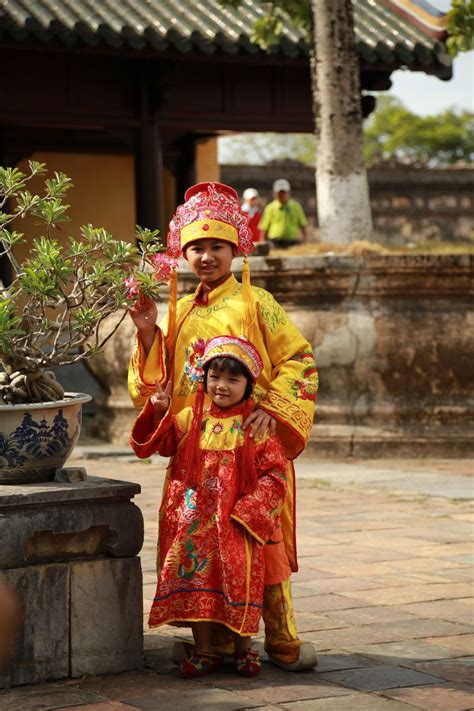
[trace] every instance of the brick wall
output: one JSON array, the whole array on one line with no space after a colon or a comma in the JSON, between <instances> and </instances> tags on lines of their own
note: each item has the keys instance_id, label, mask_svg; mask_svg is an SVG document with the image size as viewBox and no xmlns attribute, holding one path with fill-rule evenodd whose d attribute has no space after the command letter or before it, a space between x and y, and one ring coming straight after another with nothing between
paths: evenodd
<instances>
[{"instance_id":1,"label":"brick wall","mask_svg":"<svg viewBox=\"0 0 474 711\"><path fill-rule=\"evenodd\" d=\"M391 245L401 245L431 240L474 243L474 169L466 168L432 169L397 166L393 167L374 168L369 171L369 180L372 210L377 240ZM313 237L317 239L317 214L314 169L296 162L281 162L264 166L246 165L221 165L221 180L235 187L240 195L246 187L255 187L259 192L264 203L272 199L271 189L274 179L286 177L291 183L294 197L302 203L312 226Z\"/></svg>"}]
</instances>

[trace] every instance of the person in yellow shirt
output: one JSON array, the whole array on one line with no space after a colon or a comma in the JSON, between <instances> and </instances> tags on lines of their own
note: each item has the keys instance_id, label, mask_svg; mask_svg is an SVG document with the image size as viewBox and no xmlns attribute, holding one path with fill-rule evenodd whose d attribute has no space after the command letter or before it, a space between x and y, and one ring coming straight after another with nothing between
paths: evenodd
<instances>
[{"instance_id":1,"label":"person in yellow shirt","mask_svg":"<svg viewBox=\"0 0 474 711\"><path fill-rule=\"evenodd\" d=\"M141 408L156 389L156 380L163 384L171 381L171 409L174 415L193 404L198 386L199 363L207 341L218 335L243 336L253 344L262 357L263 367L254 389L255 409L243 425L251 428L251 436L261 436L268 429L278 434L288 459L288 490L281 516L282 526L278 536L264 547L266 582L264 596L265 647L271 661L285 669L297 671L315 666L317 659L312 644L299 640L295 624L289 575L297 570L295 519L295 476L292 462L305 447L312 427L318 380L316 367L311 347L269 292L250 285L249 267L245 260L241 285L232 273L232 260L239 251L246 258L254 246L246 217L241 210L236 191L220 183L201 183L189 189L170 224L168 239L168 255L173 258L183 255L200 281L195 292L176 301L176 271L172 273L168 315L158 327L156 305L151 301L139 298L131 312L137 331L129 372L129 390L135 405Z\"/></svg>"},{"instance_id":2,"label":"person in yellow shirt","mask_svg":"<svg viewBox=\"0 0 474 711\"><path fill-rule=\"evenodd\" d=\"M273 185L274 200L265 207L259 226L261 233L261 239L270 241L275 247L286 248L307 241L307 220L302 205L290 197L291 186L287 179L277 179Z\"/></svg>"}]
</instances>

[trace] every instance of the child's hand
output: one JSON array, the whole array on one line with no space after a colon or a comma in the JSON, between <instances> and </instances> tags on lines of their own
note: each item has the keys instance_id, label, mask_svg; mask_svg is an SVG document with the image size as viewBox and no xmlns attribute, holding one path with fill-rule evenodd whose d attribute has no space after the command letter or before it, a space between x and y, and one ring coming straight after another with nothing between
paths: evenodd
<instances>
[{"instance_id":1,"label":"child's hand","mask_svg":"<svg viewBox=\"0 0 474 711\"><path fill-rule=\"evenodd\" d=\"M169 406L171 390L171 382L169 381L166 385L165 389L162 388L158 380L155 380L156 390L150 397L150 401L154 408L154 413L156 418L161 418L164 413L165 413Z\"/></svg>"},{"instance_id":2,"label":"child's hand","mask_svg":"<svg viewBox=\"0 0 474 711\"><path fill-rule=\"evenodd\" d=\"M269 413L264 410L256 408L247 418L243 424L244 431L247 427L251 426L250 438L253 438L257 436L263 436L268 428L269 435L273 436L276 431L276 421Z\"/></svg>"},{"instance_id":3,"label":"child's hand","mask_svg":"<svg viewBox=\"0 0 474 711\"><path fill-rule=\"evenodd\" d=\"M154 332L157 316L157 308L155 302L150 298L139 295L137 301L129 309L129 313L137 329L141 333Z\"/></svg>"}]
</instances>

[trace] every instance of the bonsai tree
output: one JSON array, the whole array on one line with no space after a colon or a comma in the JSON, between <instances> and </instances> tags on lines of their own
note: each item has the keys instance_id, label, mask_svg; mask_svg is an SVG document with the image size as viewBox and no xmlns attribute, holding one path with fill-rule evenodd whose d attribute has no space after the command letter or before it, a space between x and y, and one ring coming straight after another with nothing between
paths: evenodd
<instances>
[{"instance_id":1,"label":"bonsai tree","mask_svg":"<svg viewBox=\"0 0 474 711\"><path fill-rule=\"evenodd\" d=\"M64 390L49 368L69 364L95 356L113 335L126 316L128 306L140 295L158 299L161 285L167 281L174 263L165 256L156 230L137 228L138 247L126 242L114 240L108 231L88 224L81 227L79 238L69 237L66 246L55 239L59 226L68 219L65 197L72 185L71 178L60 172L45 180L41 195L28 191L30 180L46 172L45 164L29 160L29 173L25 174L16 168L0 168L0 256L11 264L12 281L7 285L0 283L0 362L5 372L0 372L0 403L30 403L57 400L64 397ZM27 214L38 219L42 234L30 240L17 228ZM21 264L15 255L15 246L28 241L31 253ZM122 309L124 315L112 323L104 323L108 316Z\"/></svg>"}]
</instances>

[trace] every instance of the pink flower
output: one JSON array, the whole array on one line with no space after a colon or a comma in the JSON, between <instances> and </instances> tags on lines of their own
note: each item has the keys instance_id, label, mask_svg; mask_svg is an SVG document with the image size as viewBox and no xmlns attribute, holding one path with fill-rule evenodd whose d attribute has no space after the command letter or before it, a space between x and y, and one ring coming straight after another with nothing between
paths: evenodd
<instances>
[{"instance_id":1,"label":"pink flower","mask_svg":"<svg viewBox=\"0 0 474 711\"><path fill-rule=\"evenodd\" d=\"M169 257L165 254L159 253L152 256L151 260L154 266L155 272L155 279L162 282L168 282L170 279L172 269L176 268L178 263L176 259Z\"/></svg>"},{"instance_id":2,"label":"pink flower","mask_svg":"<svg viewBox=\"0 0 474 711\"><path fill-rule=\"evenodd\" d=\"M134 299L138 297L140 292L139 288L134 276L131 276L125 279L124 283L128 291L127 297L130 299Z\"/></svg>"}]
</instances>

